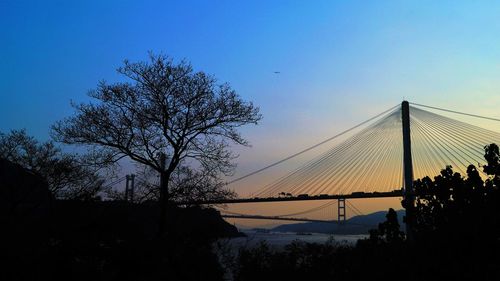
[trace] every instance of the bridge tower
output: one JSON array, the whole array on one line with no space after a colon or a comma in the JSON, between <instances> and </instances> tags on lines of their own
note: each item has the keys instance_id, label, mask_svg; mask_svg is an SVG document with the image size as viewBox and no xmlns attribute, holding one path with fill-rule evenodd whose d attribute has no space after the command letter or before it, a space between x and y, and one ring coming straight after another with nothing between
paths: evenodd
<instances>
[{"instance_id":1,"label":"bridge tower","mask_svg":"<svg viewBox=\"0 0 500 281\"><path fill-rule=\"evenodd\" d=\"M345 198L339 198L338 201L338 224L342 224L345 223L346 219L346 211Z\"/></svg>"},{"instance_id":2,"label":"bridge tower","mask_svg":"<svg viewBox=\"0 0 500 281\"><path fill-rule=\"evenodd\" d=\"M415 206L415 196L413 186L413 170L412 161L411 146L410 123L410 110L408 101L403 101L401 105L402 121L403 145L403 168L404 198L403 204L406 210L406 233L409 241L413 240L413 229Z\"/></svg>"}]
</instances>

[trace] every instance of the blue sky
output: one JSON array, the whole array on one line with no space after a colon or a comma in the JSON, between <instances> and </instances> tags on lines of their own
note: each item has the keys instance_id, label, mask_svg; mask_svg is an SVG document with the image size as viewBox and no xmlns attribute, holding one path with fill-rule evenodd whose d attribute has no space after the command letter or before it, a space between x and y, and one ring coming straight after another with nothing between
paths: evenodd
<instances>
[{"instance_id":1,"label":"blue sky","mask_svg":"<svg viewBox=\"0 0 500 281\"><path fill-rule=\"evenodd\" d=\"M124 59L134 61L147 59L147 51L161 52L178 60L185 58L191 61L195 68L215 75L222 82L228 82L245 98L260 106L264 118L260 126L244 128L243 132L252 144L252 148L239 149L239 175L331 136L400 102L404 98L421 103L497 117L500 100L500 2L496 1L21 1L0 1L0 131L24 128L40 139L48 139L51 124L73 113L69 101L87 101L86 93L101 80L113 82L122 79L114 72Z\"/></svg>"}]
</instances>

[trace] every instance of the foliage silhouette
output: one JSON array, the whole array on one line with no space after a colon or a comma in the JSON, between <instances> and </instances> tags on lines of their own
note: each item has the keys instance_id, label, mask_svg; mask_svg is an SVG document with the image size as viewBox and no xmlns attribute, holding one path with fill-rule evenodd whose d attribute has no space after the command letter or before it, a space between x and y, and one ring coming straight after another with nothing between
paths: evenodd
<instances>
[{"instance_id":1,"label":"foliage silhouette","mask_svg":"<svg viewBox=\"0 0 500 281\"><path fill-rule=\"evenodd\" d=\"M400 226L398 220L396 211L391 207L386 215L386 221L379 224L378 229L370 230L370 240L375 243L400 243L405 240L405 236L404 232L400 230Z\"/></svg>"},{"instance_id":2,"label":"foliage silhouette","mask_svg":"<svg viewBox=\"0 0 500 281\"><path fill-rule=\"evenodd\" d=\"M500 196L498 187L500 171L498 146L494 143L485 147L485 157L487 164L481 168L487 176L485 181L481 178L479 170L472 164L467 169L467 177L463 177L458 173L453 171L452 167L448 166L433 180L428 177L415 181L416 203L417 212L415 228L416 238L424 241L431 240L435 242L451 245L461 244L466 241L483 244L496 243L500 233L499 224L500 220L498 216L500 209Z\"/></svg>"},{"instance_id":3,"label":"foliage silhouette","mask_svg":"<svg viewBox=\"0 0 500 281\"><path fill-rule=\"evenodd\" d=\"M0 157L20 165L25 168L39 175L47 181L49 189L57 198L70 199L91 199L96 197L103 190L104 176L104 171L111 172L110 165L104 161L96 154L77 155L77 154L65 153L52 142L41 142L30 136L23 130L13 130L6 134L0 132Z\"/></svg>"}]
</instances>

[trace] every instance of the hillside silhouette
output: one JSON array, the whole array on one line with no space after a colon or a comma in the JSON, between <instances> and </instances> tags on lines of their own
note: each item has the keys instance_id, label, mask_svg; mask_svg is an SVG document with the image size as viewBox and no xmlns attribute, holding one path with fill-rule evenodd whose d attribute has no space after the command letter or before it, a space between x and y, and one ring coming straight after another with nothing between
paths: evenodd
<instances>
[{"instance_id":1,"label":"hillside silhouette","mask_svg":"<svg viewBox=\"0 0 500 281\"><path fill-rule=\"evenodd\" d=\"M368 234L369 230L377 227L379 223L385 222L387 211L380 211L369 214L354 216L349 219L347 219L345 223L339 225L335 220L333 223L315 222L311 222L287 224L281 225L273 228L272 231L281 232L312 232L316 233L357 235L358 234ZM398 210L397 212L400 224L404 225L403 218L405 211L403 210Z\"/></svg>"}]
</instances>

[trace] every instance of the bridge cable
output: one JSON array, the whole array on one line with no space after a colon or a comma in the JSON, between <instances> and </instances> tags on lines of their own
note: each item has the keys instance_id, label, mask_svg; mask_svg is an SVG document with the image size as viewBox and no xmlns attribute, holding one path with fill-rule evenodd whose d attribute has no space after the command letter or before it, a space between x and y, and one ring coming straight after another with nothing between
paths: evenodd
<instances>
[{"instance_id":1,"label":"bridge cable","mask_svg":"<svg viewBox=\"0 0 500 281\"><path fill-rule=\"evenodd\" d=\"M353 136L349 139L338 145L307 163L293 172L288 174L273 183L266 186L257 194L259 196L266 193L271 194L275 191L279 190L282 186L290 185L291 181L295 181L296 188L308 188L297 183L294 179L302 179L301 182L308 182L307 178L312 176L309 172L319 169L324 170L323 166L329 167L331 160L341 157L347 160L346 155L348 156L348 151L352 149L352 145L356 145L358 139L368 132L373 131L373 125ZM314 181L321 180L321 175L325 172L321 172L319 178L314 179ZM299 190L294 190L290 192L296 192ZM366 138L361 139L366 142ZM311 184L310 180L308 184Z\"/></svg>"},{"instance_id":2,"label":"bridge cable","mask_svg":"<svg viewBox=\"0 0 500 281\"><path fill-rule=\"evenodd\" d=\"M299 191L304 192L316 185L313 193L322 193L324 190L332 185L332 180L337 183L342 183L345 179L352 178L352 174L356 167L366 165L367 157L374 157L378 162L390 158L388 153L394 154L394 149L387 149L391 140L396 141L396 133L400 134L399 108L379 121L336 146L332 149L289 174L283 177L277 181L263 188L258 194L259 196L264 194L271 195L275 192L287 186L291 185L295 186L291 192ZM395 137L387 139L380 137L389 131L390 135ZM366 176L374 173L370 172L363 178L366 183ZM376 151L382 151L383 155L378 155ZM374 164L366 167L372 167L376 164ZM332 178L334 174L337 178ZM345 193L344 189L341 193Z\"/></svg>"},{"instance_id":3,"label":"bridge cable","mask_svg":"<svg viewBox=\"0 0 500 281\"><path fill-rule=\"evenodd\" d=\"M350 129L351 130L393 110L394 111L326 151L292 172L267 185L256 194L260 195L271 196L278 192L305 193L310 195L327 193L338 194L346 194L362 190L366 192L380 191L381 187L387 189L391 188L400 189L402 184L402 157L401 122L400 110L394 107ZM452 164L459 172L464 173L468 165L482 162L482 147L487 143L500 141L500 133L485 129L417 108L412 106L410 112L411 133L414 171L414 178L436 174L447 165ZM321 143L265 167L245 176L250 176L287 160L329 141L327 140ZM492 120L497 119L459 112L449 111L455 113ZM418 104L413 104L417 106L426 106ZM244 178L240 177L232 182Z\"/></svg>"},{"instance_id":4,"label":"bridge cable","mask_svg":"<svg viewBox=\"0 0 500 281\"><path fill-rule=\"evenodd\" d=\"M122 176L124 177L119 178L116 180L110 183L106 184L103 188L105 189L112 186L116 185L122 182L126 179L126 176Z\"/></svg>"},{"instance_id":5,"label":"bridge cable","mask_svg":"<svg viewBox=\"0 0 500 281\"><path fill-rule=\"evenodd\" d=\"M227 182L227 185L240 181L246 178L261 172L284 162L302 154L320 146L349 132L375 119L381 116L399 106L399 104L393 107L392 107L387 110L372 117L342 132L323 141L298 152L285 158L273 163L266 166L250 173Z\"/></svg>"},{"instance_id":6,"label":"bridge cable","mask_svg":"<svg viewBox=\"0 0 500 281\"><path fill-rule=\"evenodd\" d=\"M359 210L355 205L348 200L346 200L348 206L350 206L354 211L355 209L355 213L357 213L359 215L364 216L364 213Z\"/></svg>"},{"instance_id":7,"label":"bridge cable","mask_svg":"<svg viewBox=\"0 0 500 281\"><path fill-rule=\"evenodd\" d=\"M435 120L437 124L429 123L428 126L441 133L441 135L447 135L448 143L454 145L454 149L456 149L458 154L460 154L462 158L470 164L477 163L481 162L481 158L477 154L481 155L482 153L481 146L476 146L472 145L467 141L471 139L466 136L468 135L459 129L461 128L455 128L451 129L449 123L440 123L447 120ZM439 127L439 123L447 125L440 126ZM473 140L473 141L477 143L477 140Z\"/></svg>"},{"instance_id":8,"label":"bridge cable","mask_svg":"<svg viewBox=\"0 0 500 281\"><path fill-rule=\"evenodd\" d=\"M448 150L444 155L451 155L463 165L459 166L455 165L460 172L465 173L466 164L459 159L465 160L469 164L479 164L484 161L482 157L483 151L481 148L486 144L492 142L498 142L500 139L500 134L496 132L485 129L433 113L419 109L413 108L412 113L420 119L422 123L432 131L439 134L433 134L438 142L442 144L446 143L446 147L440 146ZM444 168L444 165L451 164L445 160L440 168ZM416 124L417 129L420 127Z\"/></svg>"},{"instance_id":9,"label":"bridge cable","mask_svg":"<svg viewBox=\"0 0 500 281\"><path fill-rule=\"evenodd\" d=\"M337 200L332 200L334 201L328 202L319 206L314 207L310 209L307 209L303 211L293 213L289 213L277 215L272 215L272 217L288 217L292 216L301 215L314 212L328 207L337 203ZM234 212L233 211L223 210L222 210L218 208L215 208L221 212L223 212L235 215L248 216L260 216L262 215L254 214L246 214Z\"/></svg>"},{"instance_id":10,"label":"bridge cable","mask_svg":"<svg viewBox=\"0 0 500 281\"><path fill-rule=\"evenodd\" d=\"M409 102L410 104L419 106L433 109L458 114L474 117L479 118L495 121L500 121L500 119L489 117L487 117L479 115L467 113L451 110L442 108L425 105L411 102Z\"/></svg>"}]
</instances>

